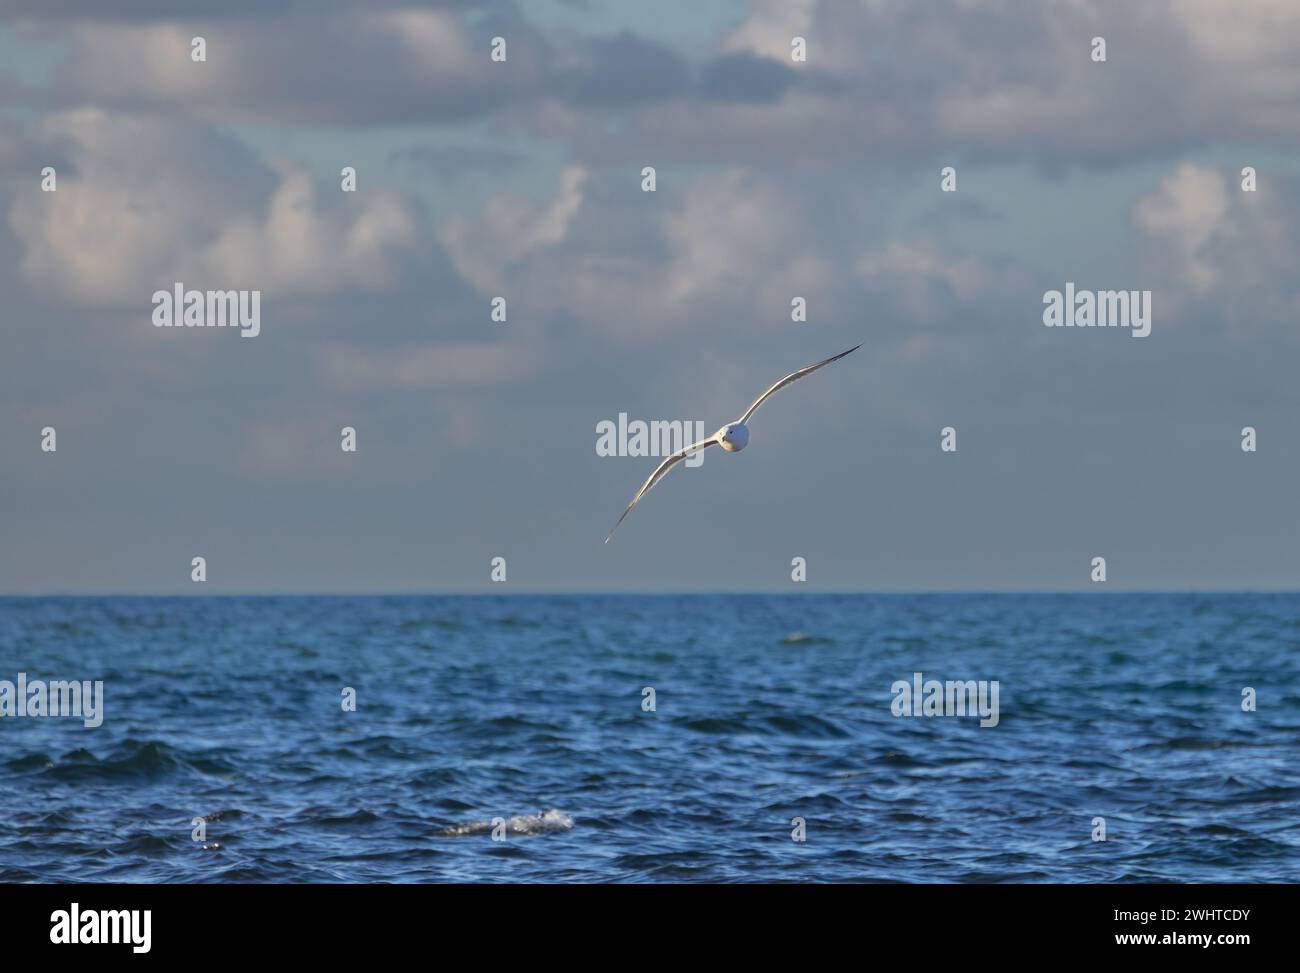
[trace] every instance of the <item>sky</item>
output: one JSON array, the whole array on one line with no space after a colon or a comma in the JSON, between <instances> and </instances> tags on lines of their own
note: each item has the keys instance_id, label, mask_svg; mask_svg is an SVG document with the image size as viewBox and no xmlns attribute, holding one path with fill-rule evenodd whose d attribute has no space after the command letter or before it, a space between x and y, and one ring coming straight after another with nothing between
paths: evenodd
<instances>
[{"instance_id":1,"label":"sky","mask_svg":"<svg viewBox=\"0 0 1300 973\"><path fill-rule=\"evenodd\" d=\"M635 591L1291 590L1300 588L1299 469L1300 6L1289 0L1025 0L662 2L456 2L0 0L0 591L8 594ZM784 373L861 343L860 351L775 395L751 421L749 448L673 472L601 543L658 458L597 455L597 424L618 418L699 421L712 433ZM153 294L180 281L189 289L260 291L260 333L153 326ZM1151 332L1043 327L1044 295L1069 283L1081 289L1151 291ZM342 427L356 429L356 452L341 449ZM192 581L193 557L206 559L206 581ZM940 449L944 427L956 430L956 451Z\"/></svg>"}]
</instances>

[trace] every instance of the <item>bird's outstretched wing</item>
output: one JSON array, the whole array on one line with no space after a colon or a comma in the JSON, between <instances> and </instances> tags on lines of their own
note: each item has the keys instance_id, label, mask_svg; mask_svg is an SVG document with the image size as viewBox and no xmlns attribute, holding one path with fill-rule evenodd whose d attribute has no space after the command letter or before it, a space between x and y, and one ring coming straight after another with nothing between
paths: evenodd
<instances>
[{"instance_id":1,"label":"bird's outstretched wing","mask_svg":"<svg viewBox=\"0 0 1300 973\"><path fill-rule=\"evenodd\" d=\"M861 347L860 344L841 353L793 372L779 380L760 395L737 421L741 424L746 424L750 418L763 402L775 392L826 365L844 357Z\"/></svg>"},{"instance_id":2,"label":"bird's outstretched wing","mask_svg":"<svg viewBox=\"0 0 1300 973\"><path fill-rule=\"evenodd\" d=\"M718 439L715 435L686 447L665 458L643 485L623 512L605 540L607 544L617 529L631 510L649 490L679 462L691 454L718 443Z\"/></svg>"}]
</instances>

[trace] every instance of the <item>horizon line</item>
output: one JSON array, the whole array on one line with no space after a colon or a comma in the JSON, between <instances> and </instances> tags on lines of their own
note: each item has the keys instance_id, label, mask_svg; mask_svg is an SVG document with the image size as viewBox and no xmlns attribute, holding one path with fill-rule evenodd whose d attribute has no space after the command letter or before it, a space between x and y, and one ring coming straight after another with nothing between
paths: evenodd
<instances>
[{"instance_id":1,"label":"horizon line","mask_svg":"<svg viewBox=\"0 0 1300 973\"><path fill-rule=\"evenodd\" d=\"M786 589L752 589L670 590L620 589L590 590L528 589L504 591L485 589L441 590L350 591L346 590L188 593L165 591L0 592L0 600L21 599L173 598L182 599L217 598L305 598L532 597L591 597L614 596L663 597L709 597L722 595L754 597L853 596L1004 596L1049 595L1299 595L1299 588L1189 588L1147 589L1127 588L1094 590L1086 588L1038 589L829 589L794 591Z\"/></svg>"}]
</instances>

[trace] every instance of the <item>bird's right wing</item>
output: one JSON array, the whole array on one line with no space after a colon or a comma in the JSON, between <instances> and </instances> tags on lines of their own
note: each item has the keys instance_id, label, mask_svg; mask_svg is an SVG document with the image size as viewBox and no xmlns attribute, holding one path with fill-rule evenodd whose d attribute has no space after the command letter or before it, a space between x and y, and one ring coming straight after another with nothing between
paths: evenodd
<instances>
[{"instance_id":1,"label":"bird's right wing","mask_svg":"<svg viewBox=\"0 0 1300 973\"><path fill-rule=\"evenodd\" d=\"M719 442L715 435L686 447L665 458L643 485L623 512L605 540L607 544L617 529L634 506L679 462L691 454L704 449Z\"/></svg>"},{"instance_id":2,"label":"bird's right wing","mask_svg":"<svg viewBox=\"0 0 1300 973\"><path fill-rule=\"evenodd\" d=\"M736 422L745 424L762 403L775 392L799 379L808 375L826 365L846 356L861 347L860 344L848 350L817 363L805 367L787 375L775 383L754 401L745 412Z\"/></svg>"}]
</instances>

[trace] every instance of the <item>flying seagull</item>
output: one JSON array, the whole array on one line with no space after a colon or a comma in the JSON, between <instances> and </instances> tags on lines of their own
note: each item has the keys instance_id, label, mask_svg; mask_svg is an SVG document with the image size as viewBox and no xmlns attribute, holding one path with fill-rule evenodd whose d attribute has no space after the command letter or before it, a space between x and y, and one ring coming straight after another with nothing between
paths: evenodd
<instances>
[{"instance_id":1,"label":"flying seagull","mask_svg":"<svg viewBox=\"0 0 1300 973\"><path fill-rule=\"evenodd\" d=\"M605 540L607 544L619 526L637 503L679 462L694 453L716 444L728 452L738 452L747 446L749 435L747 422L765 400L777 391L829 364L846 356L860 348L860 344L841 353L793 372L780 379L760 395L737 420L725 425L710 437L685 447L664 459L636 494L623 512Z\"/></svg>"}]
</instances>

